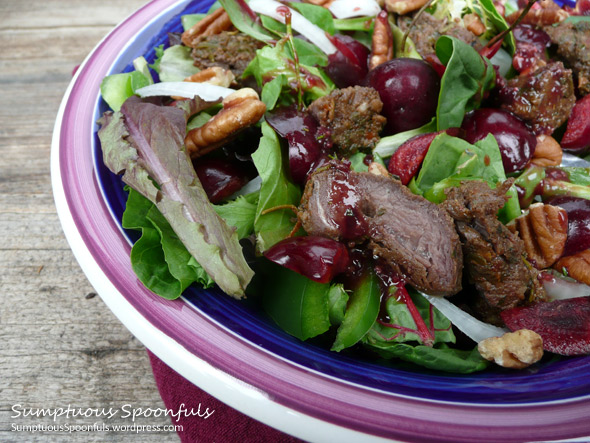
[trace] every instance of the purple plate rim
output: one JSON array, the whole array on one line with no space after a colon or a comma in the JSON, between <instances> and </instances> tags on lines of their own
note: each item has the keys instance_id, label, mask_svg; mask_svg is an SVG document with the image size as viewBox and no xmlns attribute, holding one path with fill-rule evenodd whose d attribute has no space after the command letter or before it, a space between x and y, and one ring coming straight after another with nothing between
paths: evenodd
<instances>
[{"instance_id":1,"label":"purple plate rim","mask_svg":"<svg viewBox=\"0 0 590 443\"><path fill-rule=\"evenodd\" d=\"M58 213L67 238L82 268L97 291L122 322L152 351L186 378L242 412L279 429L308 440L325 441L338 435L342 441L359 441L357 436L418 441L458 441L489 440L491 434L499 441L572 438L590 435L590 428L585 411L590 410L590 400L585 398L568 401L518 405L482 405L437 402L371 390L322 375L283 360L239 338L183 302L163 300L145 289L136 279L129 264L129 244L112 217L95 177L90 138L94 130L94 112L100 82L109 69L113 59L143 30L166 14L170 17L181 10L188 0L154 0L131 15L102 40L79 69L64 97L56 123L51 153L53 189Z\"/></svg>"}]
</instances>

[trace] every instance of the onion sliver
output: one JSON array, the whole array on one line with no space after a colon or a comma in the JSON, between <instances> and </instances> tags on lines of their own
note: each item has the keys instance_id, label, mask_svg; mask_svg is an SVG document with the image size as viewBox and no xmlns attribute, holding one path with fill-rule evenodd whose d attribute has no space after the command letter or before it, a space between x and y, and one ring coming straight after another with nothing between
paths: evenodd
<instances>
[{"instance_id":1,"label":"onion sliver","mask_svg":"<svg viewBox=\"0 0 590 443\"><path fill-rule=\"evenodd\" d=\"M509 330L498 327L481 321L475 318L452 303L443 297L419 293L425 298L445 316L456 327L466 335L477 343L488 338L501 336Z\"/></svg>"},{"instance_id":2,"label":"onion sliver","mask_svg":"<svg viewBox=\"0 0 590 443\"><path fill-rule=\"evenodd\" d=\"M561 278L555 275L550 275L553 277L549 279L543 278L541 280L546 293L550 300L559 300L590 296L590 286L582 283Z\"/></svg>"},{"instance_id":3,"label":"onion sliver","mask_svg":"<svg viewBox=\"0 0 590 443\"><path fill-rule=\"evenodd\" d=\"M175 96L187 98L193 98L197 96L206 101L214 101L227 96L235 92L235 90L219 86L202 83L188 82L161 82L138 89L136 92L140 97L163 96Z\"/></svg>"},{"instance_id":4,"label":"onion sliver","mask_svg":"<svg viewBox=\"0 0 590 443\"><path fill-rule=\"evenodd\" d=\"M365 16L369 17L376 16L381 10L381 9L377 2L373 0L335 0L328 8L337 19L342 19Z\"/></svg>"},{"instance_id":5,"label":"onion sliver","mask_svg":"<svg viewBox=\"0 0 590 443\"><path fill-rule=\"evenodd\" d=\"M312 23L296 11L274 0L251 0L248 4L251 9L256 12L270 17L284 24L285 18L284 10L289 9L291 13L291 24L293 29L305 37L314 44L321 50L328 55L338 52L337 49L326 35L325 31Z\"/></svg>"}]
</instances>

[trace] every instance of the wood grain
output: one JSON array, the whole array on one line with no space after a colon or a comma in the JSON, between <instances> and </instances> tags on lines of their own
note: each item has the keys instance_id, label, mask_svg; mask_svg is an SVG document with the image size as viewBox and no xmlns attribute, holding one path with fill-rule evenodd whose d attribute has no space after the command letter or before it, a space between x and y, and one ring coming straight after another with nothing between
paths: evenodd
<instances>
[{"instance_id":1,"label":"wood grain","mask_svg":"<svg viewBox=\"0 0 590 443\"><path fill-rule=\"evenodd\" d=\"M102 432L48 433L12 432L12 425L53 424L52 418L14 417L13 405L25 408L120 408L126 404L133 408L164 408L156 388L145 349L114 316L94 292L75 260L63 235L53 202L49 165L51 136L58 107L73 72L98 41L120 21L145 4L145 0L103 0L96 2L77 0L0 0L0 441L179 441L174 432L156 433ZM169 419L163 417L139 420L140 425L168 425ZM77 417L69 420L71 425L90 425L102 419ZM111 419L108 424L132 424L128 419Z\"/></svg>"}]
</instances>

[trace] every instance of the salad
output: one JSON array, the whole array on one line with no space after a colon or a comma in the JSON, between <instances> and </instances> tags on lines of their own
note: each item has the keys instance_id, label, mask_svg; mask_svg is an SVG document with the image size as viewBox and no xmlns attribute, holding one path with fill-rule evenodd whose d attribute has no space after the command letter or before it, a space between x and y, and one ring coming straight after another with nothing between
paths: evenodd
<instances>
[{"instance_id":1,"label":"salad","mask_svg":"<svg viewBox=\"0 0 590 443\"><path fill-rule=\"evenodd\" d=\"M105 166L121 176L129 193L122 227L141 233L131 252L132 268L145 286L166 299L177 299L190 285L217 286L231 297L253 299L283 330L302 340L315 340L338 352L361 352L454 373L481 371L493 362L509 368L524 368L541 360L544 354L568 356L590 354L590 163L584 157L590 150L590 62L584 44L590 37L586 3L559 6L550 0L503 4L487 0L365 1L360 5L347 0L278 3L273 0L221 0L205 14L182 15L183 34L169 34L169 44L157 47L153 64L139 57L130 71L105 77L100 94L111 109L101 117L99 135Z\"/></svg>"}]
</instances>

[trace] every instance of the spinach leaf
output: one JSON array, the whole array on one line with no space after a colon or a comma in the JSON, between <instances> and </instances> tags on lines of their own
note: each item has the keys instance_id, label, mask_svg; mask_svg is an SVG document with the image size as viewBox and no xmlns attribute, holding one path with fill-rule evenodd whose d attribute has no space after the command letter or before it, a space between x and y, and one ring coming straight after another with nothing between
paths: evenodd
<instances>
[{"instance_id":1,"label":"spinach leaf","mask_svg":"<svg viewBox=\"0 0 590 443\"><path fill-rule=\"evenodd\" d=\"M393 343L402 343L409 342L422 343L417 328L417 326L406 304L396 296L395 292L388 297L384 304L386 313L389 318L389 323L375 322L368 333L363 342L371 344L380 342ZM452 330L451 322L425 299L411 290L408 292L421 317L427 325L433 325L432 331L434 336L434 343L448 342L455 343L455 336Z\"/></svg>"},{"instance_id":2,"label":"spinach leaf","mask_svg":"<svg viewBox=\"0 0 590 443\"><path fill-rule=\"evenodd\" d=\"M387 166L379 154L373 152L373 154L366 154L361 152L357 152L349 157L348 159L351 163L351 167L353 171L360 172L368 172L368 163L365 161L368 156L370 156L370 161L378 163L385 167L387 170Z\"/></svg>"},{"instance_id":3,"label":"spinach leaf","mask_svg":"<svg viewBox=\"0 0 590 443\"><path fill-rule=\"evenodd\" d=\"M487 39L491 39L495 35L508 29L509 26L504 18L497 10L492 0L480 0L475 4L481 7L481 10L476 9L474 12L478 14L482 19L487 30L483 37ZM516 49L516 45L513 33L509 31L504 38L504 44L512 57Z\"/></svg>"},{"instance_id":4,"label":"spinach leaf","mask_svg":"<svg viewBox=\"0 0 590 443\"><path fill-rule=\"evenodd\" d=\"M331 325L338 326L341 324L344 318L349 297L342 284L335 284L331 286L328 294L329 306L329 316Z\"/></svg>"},{"instance_id":5,"label":"spinach leaf","mask_svg":"<svg viewBox=\"0 0 590 443\"><path fill-rule=\"evenodd\" d=\"M296 49L300 57L299 72L296 71L292 50L288 47L286 39L282 39L273 46L267 46L257 51L256 55L244 72L243 77L253 76L260 87L279 76L284 76L290 92L300 87L303 92L304 100L308 103L331 92L334 88L334 84L322 70L308 65L303 62L312 62L322 65L324 56L318 54L315 49L311 49L312 45L307 44L299 39L294 39Z\"/></svg>"},{"instance_id":6,"label":"spinach leaf","mask_svg":"<svg viewBox=\"0 0 590 443\"><path fill-rule=\"evenodd\" d=\"M493 88L495 84L495 72L490 62L479 55L477 51L469 45L454 37L446 36L440 36L436 44L436 53L439 59L446 67L445 72L442 77L437 110L437 130L445 130L452 127L460 127L466 112L478 108L485 92Z\"/></svg>"},{"instance_id":7,"label":"spinach leaf","mask_svg":"<svg viewBox=\"0 0 590 443\"><path fill-rule=\"evenodd\" d=\"M263 214L264 211L283 205L298 205L301 197L301 190L289 180L287 172L287 159L283 155L278 137L272 128L265 121L262 125L262 136L258 149L252 156L255 165L262 180L258 205L254 222L254 227L258 252L263 252L279 241L287 237L294 227L293 219L294 215L289 209L282 209Z\"/></svg>"},{"instance_id":8,"label":"spinach leaf","mask_svg":"<svg viewBox=\"0 0 590 443\"><path fill-rule=\"evenodd\" d=\"M381 138L374 150L374 152L384 158L388 158L404 143L411 138L418 135L436 131L436 120L433 118L430 122L418 128L406 131L393 135Z\"/></svg>"},{"instance_id":9,"label":"spinach leaf","mask_svg":"<svg viewBox=\"0 0 590 443\"><path fill-rule=\"evenodd\" d=\"M472 145L461 139L442 133L435 138L429 148L418 176L413 178L409 185L410 189L414 192L422 195L429 200L435 203L440 203L446 199L444 191L447 187L458 186L464 180L484 180L494 189L498 182L503 182L506 178L498 145L492 134ZM508 194L510 198L500 213L501 220L506 223L521 214L515 187L511 186Z\"/></svg>"},{"instance_id":10,"label":"spinach leaf","mask_svg":"<svg viewBox=\"0 0 590 443\"><path fill-rule=\"evenodd\" d=\"M370 271L365 274L361 279L357 287L353 291L341 324L338 328L336 338L331 350L338 351L352 346L361 340L369 330L374 323L379 312L381 293L378 278L374 272Z\"/></svg>"},{"instance_id":11,"label":"spinach leaf","mask_svg":"<svg viewBox=\"0 0 590 443\"><path fill-rule=\"evenodd\" d=\"M263 27L258 17L248 6L244 0L220 0L221 4L229 16L234 26L240 31L258 40L269 43L275 40L275 39L271 33Z\"/></svg>"},{"instance_id":12,"label":"spinach leaf","mask_svg":"<svg viewBox=\"0 0 590 443\"><path fill-rule=\"evenodd\" d=\"M265 83L262 89L261 96L261 100L265 103L267 111L270 111L274 109L279 99L282 92L283 88L287 86L288 82L286 76L282 75L279 75L269 82Z\"/></svg>"},{"instance_id":13,"label":"spinach leaf","mask_svg":"<svg viewBox=\"0 0 590 443\"><path fill-rule=\"evenodd\" d=\"M488 367L490 363L482 357L476 347L471 350L463 350L451 348L444 344L439 344L433 347L421 345L413 346L406 343L401 343L375 342L368 345L384 358L398 358L431 369L439 371L444 371L452 373L466 374L484 370Z\"/></svg>"},{"instance_id":14,"label":"spinach leaf","mask_svg":"<svg viewBox=\"0 0 590 443\"><path fill-rule=\"evenodd\" d=\"M358 31L363 32L372 33L374 25L374 18L370 17L355 17L357 18L337 19L333 19L334 26L337 31Z\"/></svg>"},{"instance_id":15,"label":"spinach leaf","mask_svg":"<svg viewBox=\"0 0 590 443\"><path fill-rule=\"evenodd\" d=\"M302 340L314 337L327 331L330 327L329 300L330 285L318 283L284 267L271 263L268 267L268 272L265 276L265 286L263 292L263 307L270 317L286 332Z\"/></svg>"},{"instance_id":16,"label":"spinach leaf","mask_svg":"<svg viewBox=\"0 0 590 443\"><path fill-rule=\"evenodd\" d=\"M336 31L332 14L329 9L317 5L305 3L293 3L295 2L289 4L289 6L296 10L308 20L331 35L333 35Z\"/></svg>"}]
</instances>

